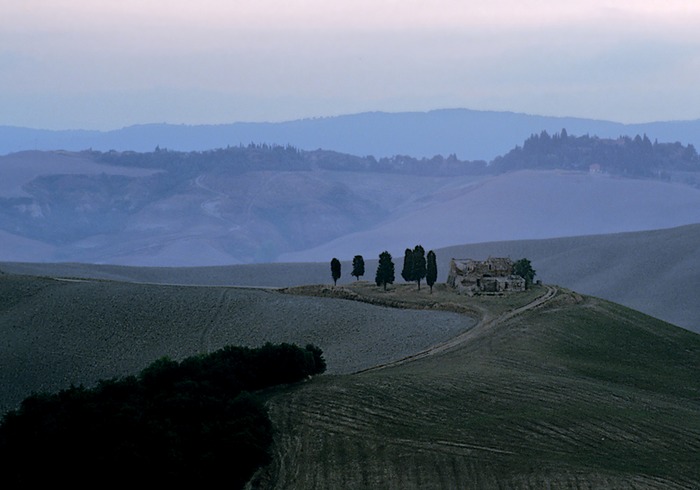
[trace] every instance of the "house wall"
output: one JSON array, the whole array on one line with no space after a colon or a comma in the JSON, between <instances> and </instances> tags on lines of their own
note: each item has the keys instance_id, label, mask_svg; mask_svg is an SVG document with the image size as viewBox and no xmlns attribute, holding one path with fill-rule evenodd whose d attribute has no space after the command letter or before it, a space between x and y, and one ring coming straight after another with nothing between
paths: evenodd
<instances>
[{"instance_id":1,"label":"house wall","mask_svg":"<svg viewBox=\"0 0 700 490\"><path fill-rule=\"evenodd\" d=\"M513 262L507 258L490 258L484 261L478 261L471 259L458 260L452 259L447 280L447 284L457 289L472 292L480 291L485 292L519 291L525 291L525 280L519 276L513 275Z\"/></svg>"}]
</instances>

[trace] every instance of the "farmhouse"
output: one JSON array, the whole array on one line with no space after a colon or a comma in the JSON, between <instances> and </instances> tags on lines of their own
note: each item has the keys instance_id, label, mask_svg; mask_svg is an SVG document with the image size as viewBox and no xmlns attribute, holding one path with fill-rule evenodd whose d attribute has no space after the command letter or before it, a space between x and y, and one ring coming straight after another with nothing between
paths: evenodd
<instances>
[{"instance_id":1,"label":"farmhouse","mask_svg":"<svg viewBox=\"0 0 700 490\"><path fill-rule=\"evenodd\" d=\"M460 291L470 294L481 292L524 291L526 286L525 279L514 274L514 262L508 258L498 258L490 257L483 261L479 261L471 259L452 259L450 263L450 270L447 280L447 284Z\"/></svg>"}]
</instances>

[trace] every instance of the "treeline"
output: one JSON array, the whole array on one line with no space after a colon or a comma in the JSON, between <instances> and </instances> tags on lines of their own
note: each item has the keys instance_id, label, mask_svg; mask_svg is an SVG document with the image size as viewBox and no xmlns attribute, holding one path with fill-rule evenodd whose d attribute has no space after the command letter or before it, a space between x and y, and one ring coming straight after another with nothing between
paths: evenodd
<instances>
[{"instance_id":1,"label":"treeline","mask_svg":"<svg viewBox=\"0 0 700 490\"><path fill-rule=\"evenodd\" d=\"M320 349L312 344L303 349L293 344L267 344L257 349L229 346L211 354L190 357L178 363L165 357L153 363L136 376L100 381L94 388L72 387L54 394L35 394L25 399L19 409L6 413L0 426L0 459L3 463L3 485L7 488L46 488L64 484L81 487L151 485L176 488L224 485L241 489L257 468L268 462L273 430L266 409L250 392L285 383L292 383L325 371L326 365Z\"/></svg>"},{"instance_id":2,"label":"treeline","mask_svg":"<svg viewBox=\"0 0 700 490\"><path fill-rule=\"evenodd\" d=\"M246 146L242 145L204 151L183 152L157 148L152 152L115 151L105 152L90 151L90 155L98 161L113 165L132 167L174 170L180 175L194 175L201 171L224 166L228 172L242 173L258 170L300 171L317 169L341 171L352 171L420 175L433 175L442 176L480 174L486 172L487 163L483 161L461 161L453 154L446 157L439 155L429 158L418 158L402 155L377 159L372 156L358 156L320 149L311 151L300 150L290 145L283 146L252 143Z\"/></svg>"},{"instance_id":3,"label":"treeline","mask_svg":"<svg viewBox=\"0 0 700 490\"><path fill-rule=\"evenodd\" d=\"M653 142L645 135L632 138L625 136L614 139L605 139L587 135L579 136L571 136L564 130L551 136L545 131L526 139L522 147L518 146L507 154L494 160L490 166L493 171L506 172L521 169L566 169L582 171L592 170L620 176L670 179L672 171L700 171L700 158L693 145L684 146L680 143L665 143Z\"/></svg>"},{"instance_id":4,"label":"treeline","mask_svg":"<svg viewBox=\"0 0 700 490\"><path fill-rule=\"evenodd\" d=\"M634 177L669 178L672 171L700 171L700 158L693 145L684 146L680 142L670 143L652 142L646 135L624 136L614 139L585 135L572 137L565 129L550 136L546 131L531 136L523 144L489 162L460 160L453 154L446 157L440 155L420 159L405 155L398 155L377 159L372 156L358 156L320 149L312 151L300 150L290 145L249 144L205 151L180 152L157 148L152 152L89 152L96 160L113 165L172 170L177 170L177 176L193 177L201 171L223 166L227 172L242 173L255 170L304 171L313 169L439 176L477 175L499 173L522 169L566 169L588 171L592 165L599 165L603 171L610 174Z\"/></svg>"},{"instance_id":5,"label":"treeline","mask_svg":"<svg viewBox=\"0 0 700 490\"><path fill-rule=\"evenodd\" d=\"M425 279L432 294L432 289L437 279L437 269L436 254L431 250L426 254L422 245L416 245L414 249L406 248L401 276L407 282L416 282L419 291L421 280ZM388 251L380 252L375 279L376 284L386 290L388 284L393 284L395 280L395 266L392 256ZM353 257L351 275L358 280L365 274L365 263L362 255L357 255ZM337 258L333 258L330 263L331 275L335 285L342 274L341 263Z\"/></svg>"}]
</instances>

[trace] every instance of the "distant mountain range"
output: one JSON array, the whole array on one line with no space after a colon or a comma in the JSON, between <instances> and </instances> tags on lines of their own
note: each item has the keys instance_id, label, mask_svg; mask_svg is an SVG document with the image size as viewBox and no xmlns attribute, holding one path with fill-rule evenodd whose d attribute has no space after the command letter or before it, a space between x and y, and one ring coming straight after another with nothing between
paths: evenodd
<instances>
[{"instance_id":1,"label":"distant mountain range","mask_svg":"<svg viewBox=\"0 0 700 490\"><path fill-rule=\"evenodd\" d=\"M700 147L700 120L627 124L578 118L539 116L506 112L478 111L463 109L446 109L426 112L387 113L375 112L274 123L239 123L216 125L185 125L155 124L137 125L111 131L65 130L58 131L0 126L0 155L27 150L57 150L78 151L89 149L104 151L152 151L157 147L183 151L198 151L250 143L289 144L304 150L326 149L361 156L372 155L378 158L396 155L408 155L419 158L453 154L463 160L490 160L507 152L530 136L545 131L551 134L566 128L570 134L616 138L623 135L632 137L646 134L651 141L678 142Z\"/></svg>"}]
</instances>

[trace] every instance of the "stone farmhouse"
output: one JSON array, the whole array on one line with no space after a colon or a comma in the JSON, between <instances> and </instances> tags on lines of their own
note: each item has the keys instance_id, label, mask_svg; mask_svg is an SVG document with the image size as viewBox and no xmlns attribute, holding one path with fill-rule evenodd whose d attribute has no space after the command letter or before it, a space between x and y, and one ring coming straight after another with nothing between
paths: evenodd
<instances>
[{"instance_id":1,"label":"stone farmhouse","mask_svg":"<svg viewBox=\"0 0 700 490\"><path fill-rule=\"evenodd\" d=\"M471 259L452 259L450 263L450 270L447 280L447 284L461 292L472 294L479 292L512 292L525 291L526 286L525 279L514 274L514 262L508 258L490 257L483 261L479 261Z\"/></svg>"}]
</instances>

